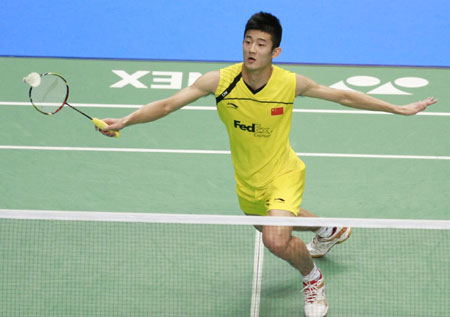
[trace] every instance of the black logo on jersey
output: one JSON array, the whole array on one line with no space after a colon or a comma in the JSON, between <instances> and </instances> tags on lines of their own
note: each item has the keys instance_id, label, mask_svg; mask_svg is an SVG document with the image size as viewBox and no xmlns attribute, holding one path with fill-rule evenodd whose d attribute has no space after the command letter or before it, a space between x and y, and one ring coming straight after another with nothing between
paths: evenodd
<instances>
[{"instance_id":1,"label":"black logo on jersey","mask_svg":"<svg viewBox=\"0 0 450 317\"><path fill-rule=\"evenodd\" d=\"M255 137L270 137L272 132L271 132L270 128L265 128L260 125L262 124L251 123L253 124L248 125L244 124L237 120L234 120L234 127L247 132L253 133Z\"/></svg>"},{"instance_id":2,"label":"black logo on jersey","mask_svg":"<svg viewBox=\"0 0 450 317\"><path fill-rule=\"evenodd\" d=\"M238 106L233 103L227 103L226 107L229 108L234 109L238 109Z\"/></svg>"}]
</instances>

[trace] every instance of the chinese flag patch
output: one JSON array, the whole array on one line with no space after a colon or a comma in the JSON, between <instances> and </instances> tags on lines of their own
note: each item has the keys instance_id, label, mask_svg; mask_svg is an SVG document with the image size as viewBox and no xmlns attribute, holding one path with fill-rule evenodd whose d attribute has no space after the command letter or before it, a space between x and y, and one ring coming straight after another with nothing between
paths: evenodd
<instances>
[{"instance_id":1,"label":"chinese flag patch","mask_svg":"<svg viewBox=\"0 0 450 317\"><path fill-rule=\"evenodd\" d=\"M271 115L273 116L282 115L284 112L284 108L282 107L278 107L276 108L272 108L271 111Z\"/></svg>"}]
</instances>

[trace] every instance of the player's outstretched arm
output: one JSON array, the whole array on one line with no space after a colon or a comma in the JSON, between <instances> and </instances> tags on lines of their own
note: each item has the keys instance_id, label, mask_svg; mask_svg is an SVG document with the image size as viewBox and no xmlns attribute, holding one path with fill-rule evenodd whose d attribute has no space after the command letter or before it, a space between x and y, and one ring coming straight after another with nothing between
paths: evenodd
<instances>
[{"instance_id":1,"label":"player's outstretched arm","mask_svg":"<svg viewBox=\"0 0 450 317\"><path fill-rule=\"evenodd\" d=\"M122 118L116 119L109 118L103 119L109 126L102 131L101 132L106 135L112 136L111 130L118 131L128 126L141 123L151 122L160 119L190 103L209 94L214 94L220 79L220 75L219 71L213 71L205 74L198 78L193 85L182 89L170 97L168 98L152 102L142 107L138 110Z\"/></svg>"},{"instance_id":2,"label":"player's outstretched arm","mask_svg":"<svg viewBox=\"0 0 450 317\"><path fill-rule=\"evenodd\" d=\"M297 95L300 95L314 98L318 98L338 103L342 105L354 108L376 111L380 111L404 115L413 115L424 110L429 106L439 101L434 98L429 98L402 106L394 105L384 101L359 92L340 90L320 85L308 78L297 74Z\"/></svg>"}]
</instances>

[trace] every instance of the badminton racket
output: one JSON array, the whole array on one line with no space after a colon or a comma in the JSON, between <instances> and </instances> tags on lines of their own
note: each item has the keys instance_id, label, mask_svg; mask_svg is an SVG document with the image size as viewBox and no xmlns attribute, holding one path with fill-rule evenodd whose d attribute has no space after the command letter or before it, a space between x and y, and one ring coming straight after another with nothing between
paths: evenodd
<instances>
[{"instance_id":1,"label":"badminton racket","mask_svg":"<svg viewBox=\"0 0 450 317\"><path fill-rule=\"evenodd\" d=\"M63 76L53 72L49 72L41 74L33 72L24 78L24 82L30 85L29 94L29 98L33 107L39 112L46 115L52 115L57 113L66 105L90 120L98 129L102 130L109 125L100 119L92 117L75 107L71 105L67 102L69 95L69 85ZM120 131L114 131L114 137L118 138L120 135Z\"/></svg>"}]
</instances>

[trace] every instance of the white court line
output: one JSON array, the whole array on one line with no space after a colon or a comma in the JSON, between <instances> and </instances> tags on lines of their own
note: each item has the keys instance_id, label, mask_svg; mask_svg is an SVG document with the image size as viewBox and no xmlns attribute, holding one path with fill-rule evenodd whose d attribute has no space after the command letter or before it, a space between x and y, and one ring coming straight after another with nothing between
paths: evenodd
<instances>
[{"instance_id":1,"label":"white court line","mask_svg":"<svg viewBox=\"0 0 450 317\"><path fill-rule=\"evenodd\" d=\"M104 148L82 147L63 147L41 146L26 146L4 145L0 145L0 150L33 150L56 151L75 151L98 152L120 152L143 153L163 153L186 154L231 154L231 152L226 150L189 150L167 149L156 149L134 148Z\"/></svg>"},{"instance_id":2,"label":"white court line","mask_svg":"<svg viewBox=\"0 0 450 317\"><path fill-rule=\"evenodd\" d=\"M391 113L363 110L339 110L317 109L293 109L293 113L309 113L332 114L342 114L373 115L392 115ZM80 103L69 103L76 107L108 108L113 108L136 109L142 107L142 105L124 104L114 104ZM211 111L216 111L216 106L186 106L180 109L183 110ZM30 102L10 102L0 101L0 106L31 106ZM415 115L426 116L450 116L450 113L444 112L421 112Z\"/></svg>"},{"instance_id":3,"label":"white court line","mask_svg":"<svg viewBox=\"0 0 450 317\"><path fill-rule=\"evenodd\" d=\"M108 148L86 147L66 147L44 146L28 146L6 145L0 145L0 150L30 150L53 151L64 151L97 152L116 152L139 153L161 153L184 154L211 154L228 155L232 153L228 150L215 150L175 149L160 149L138 148ZM297 152L296 154L301 157L321 157L344 158L358 158L381 159L398 159L433 160L450 160L450 156L434 156L412 155L405 155L361 154L329 153L311 153Z\"/></svg>"}]
</instances>

